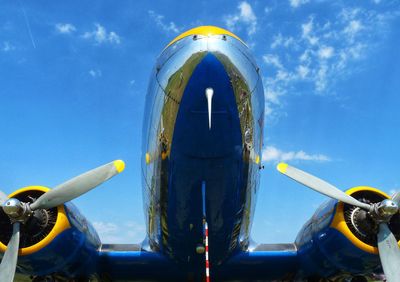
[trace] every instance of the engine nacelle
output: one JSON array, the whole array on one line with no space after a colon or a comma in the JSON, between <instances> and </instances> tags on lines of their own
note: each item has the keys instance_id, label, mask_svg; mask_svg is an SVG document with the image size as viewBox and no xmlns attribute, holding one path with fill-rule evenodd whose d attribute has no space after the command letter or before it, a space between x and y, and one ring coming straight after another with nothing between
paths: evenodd
<instances>
[{"instance_id":1,"label":"engine nacelle","mask_svg":"<svg viewBox=\"0 0 400 282\"><path fill-rule=\"evenodd\" d=\"M35 216L30 219L26 224L21 224L20 239L20 247L18 261L17 271L23 274L41 276L56 273L66 277L74 277L87 276L93 273L97 262L98 250L101 245L100 240L95 230L72 203L68 202L55 208L35 211ZM15 198L23 202L32 202L50 189L48 188L39 186L31 186L18 190L9 196ZM0 208L0 252L4 253L12 233L12 228L9 217Z\"/></svg>"},{"instance_id":2,"label":"engine nacelle","mask_svg":"<svg viewBox=\"0 0 400 282\"><path fill-rule=\"evenodd\" d=\"M382 272L377 245L377 225L369 216L367 212L359 208L334 200L330 200L320 206L313 216L303 227L297 236L295 244L297 245L301 268L301 276L310 277L314 276L321 277L330 277L334 275L359 274L369 274L373 272ZM348 190L346 193L363 202L370 203L376 203L390 197L382 191L370 187L360 186ZM400 238L400 215L396 214L392 218L389 223L390 228L398 241Z\"/></svg>"}]
</instances>

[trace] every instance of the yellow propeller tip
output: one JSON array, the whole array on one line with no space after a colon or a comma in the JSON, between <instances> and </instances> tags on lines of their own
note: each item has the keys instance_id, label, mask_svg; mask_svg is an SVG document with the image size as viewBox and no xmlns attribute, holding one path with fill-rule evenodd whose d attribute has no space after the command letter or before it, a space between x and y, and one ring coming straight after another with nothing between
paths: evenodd
<instances>
[{"instance_id":1,"label":"yellow propeller tip","mask_svg":"<svg viewBox=\"0 0 400 282\"><path fill-rule=\"evenodd\" d=\"M121 160L117 160L115 161L114 162L115 168L117 169L118 173L121 173L125 168L125 162Z\"/></svg>"},{"instance_id":2,"label":"yellow propeller tip","mask_svg":"<svg viewBox=\"0 0 400 282\"><path fill-rule=\"evenodd\" d=\"M285 174L288 166L288 164L284 163L279 163L277 166L277 170L283 174Z\"/></svg>"}]
</instances>

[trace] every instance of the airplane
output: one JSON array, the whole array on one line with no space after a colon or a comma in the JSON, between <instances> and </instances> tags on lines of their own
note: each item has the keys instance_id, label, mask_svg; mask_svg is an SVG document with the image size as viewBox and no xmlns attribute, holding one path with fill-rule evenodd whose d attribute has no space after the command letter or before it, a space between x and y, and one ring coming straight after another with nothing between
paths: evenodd
<instances>
[{"instance_id":1,"label":"airplane","mask_svg":"<svg viewBox=\"0 0 400 282\"><path fill-rule=\"evenodd\" d=\"M146 98L141 161L143 198L146 226L146 237L140 244L103 244L94 228L71 202L124 170L125 162L117 160L89 171L63 183L53 189L42 186L30 186L17 190L8 196L0 192L0 250L2 257L0 268L0 282L13 282L15 272L31 277L32 281L285 281L367 281L372 274L385 274L388 282L400 282L400 216L399 212L400 192L391 197L380 190L365 186L354 187L345 192L310 174L281 162L276 168L284 175L330 198L318 208L312 218L305 223L294 242L283 244L258 244L252 240L250 234L259 187L264 120L264 91L259 69L246 44L235 34L216 26L201 26L187 31L173 39L161 52L152 71ZM116 204L113 209L124 209Z\"/></svg>"}]
</instances>

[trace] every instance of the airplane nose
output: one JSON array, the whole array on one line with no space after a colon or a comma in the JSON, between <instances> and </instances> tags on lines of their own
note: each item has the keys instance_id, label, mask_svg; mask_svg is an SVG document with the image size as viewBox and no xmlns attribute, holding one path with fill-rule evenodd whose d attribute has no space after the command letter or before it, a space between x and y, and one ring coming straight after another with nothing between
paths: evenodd
<instances>
[{"instance_id":1,"label":"airplane nose","mask_svg":"<svg viewBox=\"0 0 400 282\"><path fill-rule=\"evenodd\" d=\"M196 67L187 85L182 98L175 126L174 138L174 145L177 150L181 150L186 155L202 158L217 157L227 156L235 152L235 148L240 147L242 143L239 115L235 97L231 82L227 72L217 56L208 52Z\"/></svg>"}]
</instances>

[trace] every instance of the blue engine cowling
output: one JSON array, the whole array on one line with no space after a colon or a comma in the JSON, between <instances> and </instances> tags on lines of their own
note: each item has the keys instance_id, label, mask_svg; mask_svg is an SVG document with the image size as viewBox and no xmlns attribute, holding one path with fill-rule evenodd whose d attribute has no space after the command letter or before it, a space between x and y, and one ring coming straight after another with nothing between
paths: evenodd
<instances>
[{"instance_id":1,"label":"blue engine cowling","mask_svg":"<svg viewBox=\"0 0 400 282\"><path fill-rule=\"evenodd\" d=\"M334 200L330 200L320 206L311 219L307 221L297 236L295 243L298 249L298 253L300 264L300 270L299 277L342 277L348 275L368 275L372 273L382 273L378 252L376 239L377 225L372 221L365 217L365 212L356 207ZM361 186L350 189L346 193L362 201L370 203L377 203L390 196L374 188ZM400 238L400 215L396 214L390 221L389 226L398 241Z\"/></svg>"},{"instance_id":2,"label":"blue engine cowling","mask_svg":"<svg viewBox=\"0 0 400 282\"><path fill-rule=\"evenodd\" d=\"M98 250L101 245L100 240L94 228L71 202L51 209L38 211L34 218L25 224L21 224L21 233L17 272L28 275L39 276L44 276L50 274L57 274L64 277L86 277L95 272L98 255ZM24 202L32 201L50 189L40 186L31 186L18 190L9 196ZM12 226L8 217L0 209L0 251L2 256L11 235Z\"/></svg>"}]
</instances>

